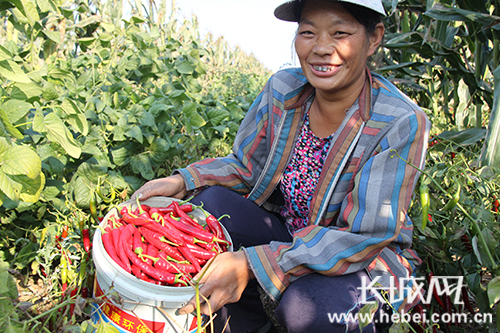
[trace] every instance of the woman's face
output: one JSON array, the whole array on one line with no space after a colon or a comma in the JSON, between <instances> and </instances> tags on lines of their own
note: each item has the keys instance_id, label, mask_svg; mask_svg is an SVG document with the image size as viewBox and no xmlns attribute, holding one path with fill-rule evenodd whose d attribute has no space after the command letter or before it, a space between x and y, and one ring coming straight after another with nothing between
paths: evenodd
<instances>
[{"instance_id":1,"label":"woman's face","mask_svg":"<svg viewBox=\"0 0 500 333\"><path fill-rule=\"evenodd\" d=\"M383 36L384 28L382 24L378 25L375 32L368 37L365 27L361 24L346 10L340 4L326 0L309 0L304 4L295 41L295 47L301 66L306 77L313 87L323 92L336 94L341 93L358 93L364 83L366 60L376 50Z\"/></svg>"}]
</instances>

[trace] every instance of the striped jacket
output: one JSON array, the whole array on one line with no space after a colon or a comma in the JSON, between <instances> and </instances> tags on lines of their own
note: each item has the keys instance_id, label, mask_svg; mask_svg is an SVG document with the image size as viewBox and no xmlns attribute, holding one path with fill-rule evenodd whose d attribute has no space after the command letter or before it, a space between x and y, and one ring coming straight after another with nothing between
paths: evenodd
<instances>
[{"instance_id":1,"label":"striped jacket","mask_svg":"<svg viewBox=\"0 0 500 333\"><path fill-rule=\"evenodd\" d=\"M386 288L391 287L391 275L398 288L398 278L410 278L421 261L411 248L413 227L407 211L419 173L407 160L421 168L424 163L430 124L424 112L385 78L367 71L367 82L356 103L352 106L335 134L316 189L310 204L309 225L294 234L292 243L273 242L269 244L244 249L253 271L260 284L269 295L278 300L289 284L305 274L316 272L327 275L347 274L365 269ZM304 117L308 102L314 94L314 89L307 81L300 69L286 69L274 74L252 105L237 134L232 153L228 157L205 159L178 171L183 175L188 190L214 185L221 185L243 194L248 194L248 199L270 210L275 209L274 200L281 176L287 164ZM414 304L407 304L406 295L397 295L396 307L400 310L407 309ZM409 288L401 288L405 293Z\"/></svg>"}]
</instances>

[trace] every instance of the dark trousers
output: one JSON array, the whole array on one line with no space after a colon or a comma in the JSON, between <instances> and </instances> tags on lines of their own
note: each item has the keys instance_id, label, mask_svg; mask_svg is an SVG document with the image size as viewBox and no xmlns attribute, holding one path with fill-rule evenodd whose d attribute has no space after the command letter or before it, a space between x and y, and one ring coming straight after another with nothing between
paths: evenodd
<instances>
[{"instance_id":1,"label":"dark trousers","mask_svg":"<svg viewBox=\"0 0 500 333\"><path fill-rule=\"evenodd\" d=\"M334 316L348 313L355 314L362 306L360 289L363 277L368 278L366 272L362 271L353 274L329 277L319 274L312 274L302 277L290 285L284 293L275 312L275 316L278 322L290 332L359 332L358 323L336 322ZM231 236L236 252L239 248L267 244L273 241L290 242L292 237L287 230L281 217L268 212L235 192L216 186L205 189L191 200L196 204L203 202L203 207L217 218L225 214L231 217L220 219ZM214 322L215 332L221 332L229 317L229 322L224 332L242 333L255 331L266 324L269 320L261 302L256 280L251 280L238 303L228 304L218 311ZM376 332L375 325L369 324L362 332Z\"/></svg>"}]
</instances>

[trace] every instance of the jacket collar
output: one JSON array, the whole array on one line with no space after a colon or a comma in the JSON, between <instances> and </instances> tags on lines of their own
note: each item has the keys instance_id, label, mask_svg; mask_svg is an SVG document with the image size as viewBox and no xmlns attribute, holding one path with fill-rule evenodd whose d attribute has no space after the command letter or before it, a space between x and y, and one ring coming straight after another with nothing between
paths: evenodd
<instances>
[{"instance_id":1,"label":"jacket collar","mask_svg":"<svg viewBox=\"0 0 500 333\"><path fill-rule=\"evenodd\" d=\"M368 67L365 67L366 77L364 85L362 90L358 98L359 109L361 118L365 122L371 117L372 111L371 105L372 103L372 76L370 71ZM290 98L285 98L284 110L288 110L295 109L302 106L307 100L313 94L315 89L311 85L308 81L304 81L304 83L292 92L286 96L294 96Z\"/></svg>"}]
</instances>

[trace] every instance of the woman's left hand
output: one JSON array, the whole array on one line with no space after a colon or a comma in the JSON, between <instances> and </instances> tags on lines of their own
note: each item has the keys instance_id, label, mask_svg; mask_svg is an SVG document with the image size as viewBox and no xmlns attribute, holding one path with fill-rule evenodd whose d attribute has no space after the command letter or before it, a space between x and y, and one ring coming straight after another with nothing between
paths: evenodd
<instances>
[{"instance_id":1,"label":"woman's left hand","mask_svg":"<svg viewBox=\"0 0 500 333\"><path fill-rule=\"evenodd\" d=\"M208 269L204 275L200 282L200 294L209 300L209 305L200 295L200 308L201 312L207 315L214 313L226 304L237 302L240 298L250 279L254 277L253 272L249 269L246 254L242 251L236 252L225 252L215 257L211 263L207 263ZM184 307L180 308L179 313L180 315L193 312L196 308L196 299L193 297Z\"/></svg>"}]
</instances>

